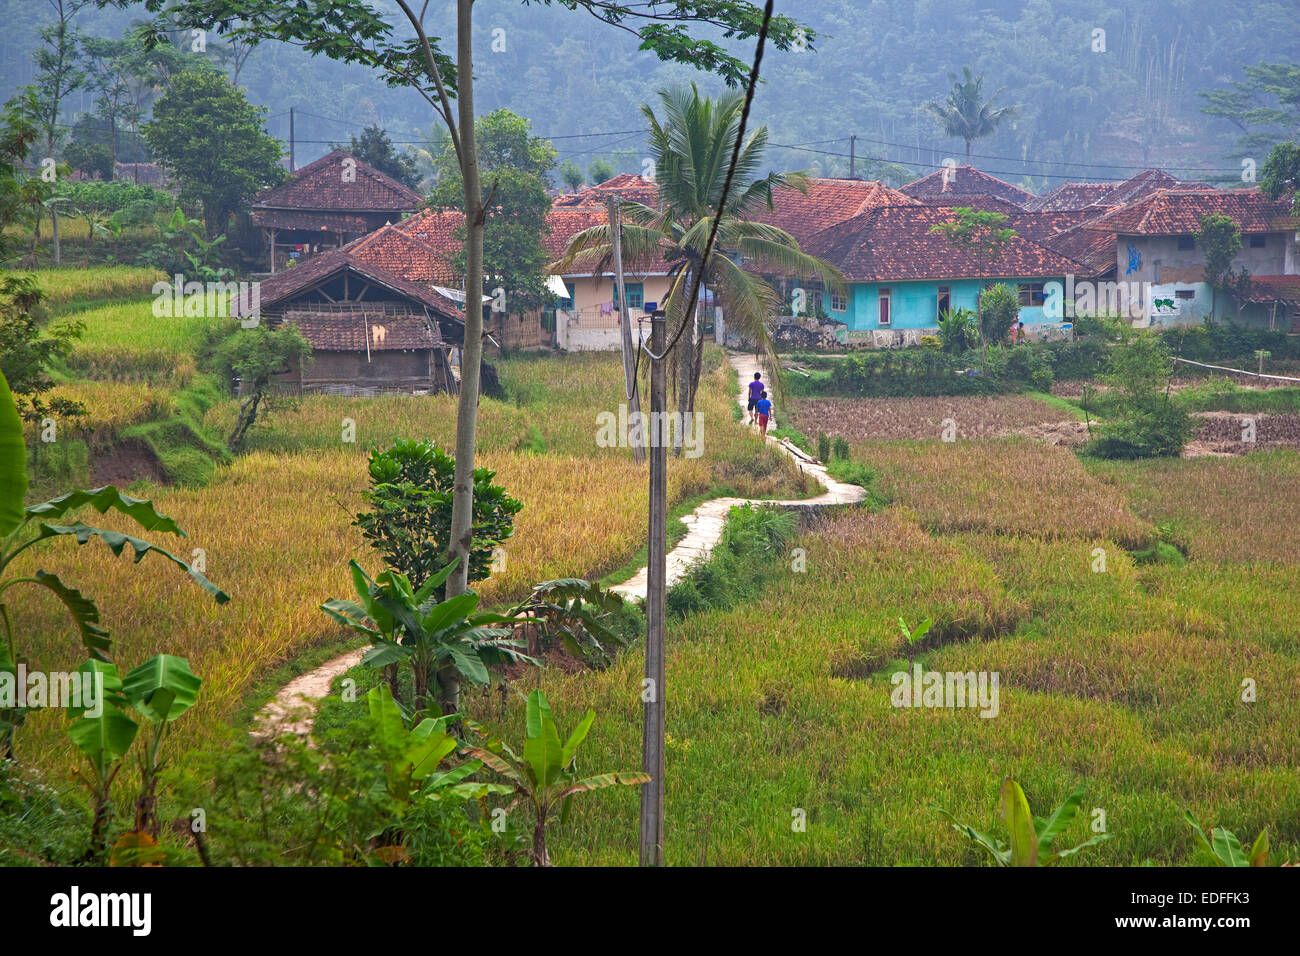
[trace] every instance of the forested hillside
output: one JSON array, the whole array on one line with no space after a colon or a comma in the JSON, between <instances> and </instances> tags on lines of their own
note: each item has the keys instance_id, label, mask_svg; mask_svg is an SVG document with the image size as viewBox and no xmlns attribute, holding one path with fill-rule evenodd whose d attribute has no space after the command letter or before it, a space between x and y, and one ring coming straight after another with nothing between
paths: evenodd
<instances>
[{"instance_id":1,"label":"forested hillside","mask_svg":"<svg viewBox=\"0 0 1300 956\"><path fill-rule=\"evenodd\" d=\"M1241 156L1265 151L1239 149L1243 123L1202 113L1202 94L1244 79L1243 67L1263 62L1300 62L1300 33L1294 3L1246 0L1216 9L1211 25L1199 0L919 0L907 3L865 0L783 0L777 10L799 17L816 36L805 53L770 54L756 108L776 143L805 148L772 151L777 165L833 175L848 174L851 134L856 134L857 174L897 180L930 171L950 156L961 161L963 144L946 137L921 104L946 95L950 74L967 65L986 76L985 92L1006 87L997 103L1020 106L1017 118L974 147L972 158L981 167L1039 192L1068 178L1121 178L1137 168L1155 164L1195 179L1237 179ZM640 171L644 140L638 107L661 85L702 78L637 51L635 38L582 14L509 0L479 0L477 104L483 114L502 105L532 119L535 131L554 138L560 155L585 167L597 154L613 159L619 171ZM277 44L254 50L238 76L253 102L269 107L271 133L288 140L288 108L295 108L298 163L307 162L376 121L400 144L424 144L434 126L426 105L410 92L388 89L372 74ZM32 52L52 11L47 0L3 0L6 31L0 41L4 96L33 78ZM117 37L144 9L100 11L91 5L78 13L72 24L83 34ZM72 95L65 121L94 106L92 93ZM1297 130L1265 124L1260 130L1275 141Z\"/></svg>"}]
</instances>

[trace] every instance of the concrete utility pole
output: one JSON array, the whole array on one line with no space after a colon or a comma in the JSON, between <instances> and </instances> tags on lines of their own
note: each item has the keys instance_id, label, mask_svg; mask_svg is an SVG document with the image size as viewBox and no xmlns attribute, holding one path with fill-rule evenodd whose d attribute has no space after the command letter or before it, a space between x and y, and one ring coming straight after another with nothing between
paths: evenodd
<instances>
[{"instance_id":1,"label":"concrete utility pole","mask_svg":"<svg viewBox=\"0 0 1300 956\"><path fill-rule=\"evenodd\" d=\"M636 366L625 287L621 247L621 217L618 205L619 197L611 196L606 200L612 241L612 254L616 276L615 292L619 308L621 331L622 354L625 377L625 393L629 406L629 421L640 421L640 403L636 379ZM644 431L644 427L638 429L629 429L628 441L632 448L635 463L639 465L645 461L645 451L643 445Z\"/></svg>"},{"instance_id":2,"label":"concrete utility pole","mask_svg":"<svg viewBox=\"0 0 1300 956\"><path fill-rule=\"evenodd\" d=\"M642 866L662 866L664 838L665 647L666 553L666 400L665 311L652 312L650 375L651 422L648 432L650 459L648 561L647 586L647 637L645 651L645 678L642 695L644 701L642 770L652 778L641 788L640 843L640 862Z\"/></svg>"},{"instance_id":3,"label":"concrete utility pole","mask_svg":"<svg viewBox=\"0 0 1300 956\"><path fill-rule=\"evenodd\" d=\"M290 106L289 115L289 172L296 172L295 151L294 108Z\"/></svg>"},{"instance_id":4,"label":"concrete utility pole","mask_svg":"<svg viewBox=\"0 0 1300 956\"><path fill-rule=\"evenodd\" d=\"M850 140L850 180L856 179L856 135L851 135Z\"/></svg>"}]
</instances>

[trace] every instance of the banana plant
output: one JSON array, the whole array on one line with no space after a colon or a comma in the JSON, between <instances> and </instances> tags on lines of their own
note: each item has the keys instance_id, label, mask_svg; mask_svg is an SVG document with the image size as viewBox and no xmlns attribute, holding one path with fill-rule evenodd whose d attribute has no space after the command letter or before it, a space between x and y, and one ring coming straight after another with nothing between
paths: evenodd
<instances>
[{"instance_id":1,"label":"banana plant","mask_svg":"<svg viewBox=\"0 0 1300 956\"><path fill-rule=\"evenodd\" d=\"M81 643L92 659L107 662L111 635L100 623L99 609L94 600L62 581L56 574L38 568L32 575L5 576L18 556L43 540L72 537L80 546L97 538L118 556L129 546L137 564L152 551L180 567L219 604L227 603L229 596L183 559L143 539L117 531L90 526L78 521L60 522L87 504L103 514L111 510L131 519L146 531L186 536L174 520L159 513L149 500L129 497L111 485L89 490L78 490L38 504L23 506L27 490L26 450L21 421L6 380L0 374L0 624L4 631L0 647L0 671L14 672L21 658L6 603L7 591L23 583L46 588L60 600L78 627ZM0 710L0 757L11 758L15 730L25 715L21 709Z\"/></svg>"},{"instance_id":2,"label":"banana plant","mask_svg":"<svg viewBox=\"0 0 1300 956\"><path fill-rule=\"evenodd\" d=\"M1270 849L1267 826L1260 832L1250 850L1246 851L1234 832L1224 827L1211 827L1208 837L1189 811L1185 811L1184 819L1194 831L1199 842L1209 853L1214 861L1213 865L1220 867L1265 867L1269 865Z\"/></svg>"},{"instance_id":3,"label":"banana plant","mask_svg":"<svg viewBox=\"0 0 1300 956\"><path fill-rule=\"evenodd\" d=\"M140 760L141 787L135 803L135 820L133 836L137 845L147 843L142 839L147 836L156 842L160 828L156 808L156 786L163 767L160 752L163 741L177 719L194 706L202 681L190 669L186 659L168 654L159 654L128 672L122 680L122 692L133 709L152 723L152 731Z\"/></svg>"},{"instance_id":4,"label":"banana plant","mask_svg":"<svg viewBox=\"0 0 1300 956\"><path fill-rule=\"evenodd\" d=\"M913 646L921 641L931 629L933 625L932 619L927 617L924 621L918 624L915 630L910 629L903 617L898 617L898 623L901 631L909 646Z\"/></svg>"},{"instance_id":5,"label":"banana plant","mask_svg":"<svg viewBox=\"0 0 1300 956\"><path fill-rule=\"evenodd\" d=\"M374 645L363 657L363 663L378 668L404 663L412 667L415 711L428 711L430 681L436 677L439 683L439 713L450 713L457 709L460 679L480 685L491 683L490 670L512 662L538 663L522 651L525 642L512 638L513 628L492 626L513 623L503 614L475 613L479 598L472 591L439 603L438 590L455 567L454 561L414 590L407 575L389 569L372 580L354 559L349 565L358 601L332 599L319 606L330 618L371 639Z\"/></svg>"},{"instance_id":6,"label":"banana plant","mask_svg":"<svg viewBox=\"0 0 1300 956\"><path fill-rule=\"evenodd\" d=\"M514 796L510 809L525 803L529 808L533 824L532 862L536 866L551 866L546 841L546 825L556 807L561 806L561 822L567 821L572 797L577 794L618 785L634 786L650 782L650 774L638 772L609 772L582 776L577 769L576 752L587 736L595 718L595 710L589 710L563 745L545 694L539 688L526 697L526 735L522 757L499 740L490 738L484 728L471 721L466 721L470 728L486 739L482 746L467 746L464 751L507 780L508 789Z\"/></svg>"},{"instance_id":7,"label":"banana plant","mask_svg":"<svg viewBox=\"0 0 1300 956\"><path fill-rule=\"evenodd\" d=\"M1080 784L1046 820L1032 815L1022 787L1008 776L1003 782L1000 795L1001 814L1010 835L1010 846L1005 845L995 838L980 832L968 825L958 823L948 811L938 807L931 808L952 820L953 828L985 849L994 859L998 866L1017 867L1052 866L1088 847L1102 843L1112 836L1108 833L1098 834L1083 843L1065 850L1054 850L1052 845L1075 817L1083 798L1084 788Z\"/></svg>"},{"instance_id":8,"label":"banana plant","mask_svg":"<svg viewBox=\"0 0 1300 956\"><path fill-rule=\"evenodd\" d=\"M112 785L138 732L138 724L123 711L129 706L116 668L113 664L92 659L84 663L79 669L83 688L87 680L99 680L102 690L95 708L80 706L69 709L73 722L67 730L70 739L89 764L89 776L82 777L92 796L93 820L87 861L101 861L107 852L107 834L112 820L113 804L111 798Z\"/></svg>"},{"instance_id":9,"label":"banana plant","mask_svg":"<svg viewBox=\"0 0 1300 956\"><path fill-rule=\"evenodd\" d=\"M456 716L426 717L408 729L402 713L386 684L380 684L367 693L367 705L375 738L375 748L381 756L384 775L383 783L393 815L400 821L419 800L477 800L492 794L508 794L509 788L500 784L466 781L483 767L482 761L471 758L448 770L439 770L444 761L456 751L459 742L446 729ZM408 857L400 827L385 825L365 835L375 858L388 865L406 862Z\"/></svg>"},{"instance_id":10,"label":"banana plant","mask_svg":"<svg viewBox=\"0 0 1300 956\"><path fill-rule=\"evenodd\" d=\"M607 620L621 610L624 602L620 594L601 588L598 583L579 579L557 579L536 584L529 597L506 612L509 618L525 626L530 654L539 654L547 645L557 643L572 656L597 664L606 664L611 659L608 646L626 646L626 639L606 624Z\"/></svg>"}]
</instances>

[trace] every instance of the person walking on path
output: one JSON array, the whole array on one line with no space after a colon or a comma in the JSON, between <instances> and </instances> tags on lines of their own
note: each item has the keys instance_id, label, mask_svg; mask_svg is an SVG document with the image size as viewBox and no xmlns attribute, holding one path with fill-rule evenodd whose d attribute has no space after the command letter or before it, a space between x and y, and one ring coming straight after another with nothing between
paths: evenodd
<instances>
[{"instance_id":1,"label":"person walking on path","mask_svg":"<svg viewBox=\"0 0 1300 956\"><path fill-rule=\"evenodd\" d=\"M754 379L748 383L748 400L749 422L752 425L756 423L756 404L765 393L761 379L761 372L756 371L754 374Z\"/></svg>"},{"instance_id":2,"label":"person walking on path","mask_svg":"<svg viewBox=\"0 0 1300 956\"><path fill-rule=\"evenodd\" d=\"M761 438L765 439L772 409L772 402L768 399L766 391L762 391L760 397L755 403L755 407Z\"/></svg>"}]
</instances>

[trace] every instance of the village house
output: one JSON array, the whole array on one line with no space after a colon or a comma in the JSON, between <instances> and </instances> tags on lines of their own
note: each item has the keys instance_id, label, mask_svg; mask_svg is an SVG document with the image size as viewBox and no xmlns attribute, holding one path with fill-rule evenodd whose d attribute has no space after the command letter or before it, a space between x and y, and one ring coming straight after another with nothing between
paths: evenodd
<instances>
[{"instance_id":1,"label":"village house","mask_svg":"<svg viewBox=\"0 0 1300 956\"><path fill-rule=\"evenodd\" d=\"M1018 289L1020 298L1019 320L1030 326L1061 326L1044 311L1046 283L1086 270L1086 266L1030 239L1014 234L992 253L955 244L932 227L952 220L952 212L943 206L882 206L814 234L803 250L838 267L849 285L846 296L829 296L829 316L845 325L839 337L842 344L881 347L916 344L922 335L937 333L939 315L958 308L977 309L982 290L996 283L1010 283Z\"/></svg>"},{"instance_id":2,"label":"village house","mask_svg":"<svg viewBox=\"0 0 1300 956\"><path fill-rule=\"evenodd\" d=\"M260 192L250 209L252 222L266 236L269 273L274 274L330 248L340 248L350 241L414 213L423 203L421 195L340 149L336 149L298 170L285 182Z\"/></svg>"},{"instance_id":3,"label":"village house","mask_svg":"<svg viewBox=\"0 0 1300 956\"><path fill-rule=\"evenodd\" d=\"M1233 189L1162 188L1116 208L1086 224L1084 228L1114 236L1115 275L1119 281L1140 283L1153 325L1196 325L1208 318L1236 321L1246 325L1300 331L1300 254L1296 253L1300 220L1291 214L1287 200L1271 200L1256 188ZM1241 232L1243 246L1233 262L1234 271L1246 270L1250 278L1244 289L1237 292L1216 294L1204 277L1205 251L1196 238L1204 215L1227 215Z\"/></svg>"},{"instance_id":4,"label":"village house","mask_svg":"<svg viewBox=\"0 0 1300 956\"><path fill-rule=\"evenodd\" d=\"M285 323L295 324L313 350L310 358L294 365L276 380L287 391L366 395L393 391L419 394L456 391L457 385L447 353L463 341L463 322L449 302L430 290L356 257L349 248L325 251L302 264L260 282L258 320L273 328Z\"/></svg>"}]
</instances>

